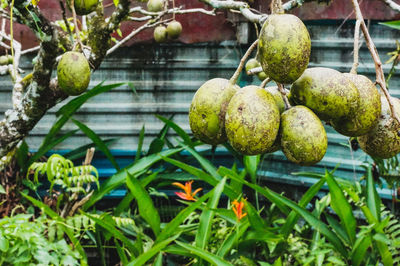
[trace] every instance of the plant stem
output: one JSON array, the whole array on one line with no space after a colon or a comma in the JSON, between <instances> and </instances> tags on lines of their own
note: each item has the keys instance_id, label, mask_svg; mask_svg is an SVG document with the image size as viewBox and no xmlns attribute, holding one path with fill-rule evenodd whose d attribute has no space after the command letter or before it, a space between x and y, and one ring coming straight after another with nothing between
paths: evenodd
<instances>
[{"instance_id":1,"label":"plant stem","mask_svg":"<svg viewBox=\"0 0 400 266\"><path fill-rule=\"evenodd\" d=\"M264 79L260 85L261 88L265 88L266 86L271 80L268 76L266 79Z\"/></svg>"},{"instance_id":2,"label":"plant stem","mask_svg":"<svg viewBox=\"0 0 400 266\"><path fill-rule=\"evenodd\" d=\"M352 74L357 74L357 68L359 64L359 49L360 31L360 27L361 21L359 20L357 20L355 26L354 38L354 42L353 61L353 65L350 72Z\"/></svg>"},{"instance_id":3,"label":"plant stem","mask_svg":"<svg viewBox=\"0 0 400 266\"><path fill-rule=\"evenodd\" d=\"M280 83L277 83L278 89L282 96L286 106L286 109L290 109L291 107L291 106L287 97L286 92L284 88L284 85Z\"/></svg>"},{"instance_id":4,"label":"plant stem","mask_svg":"<svg viewBox=\"0 0 400 266\"><path fill-rule=\"evenodd\" d=\"M365 23L357 0L352 0L353 7L357 20L360 20L361 29L365 38L366 43L369 50L373 59L375 64L376 76L376 82L380 87L386 98L390 107L392 117L400 124L400 120L395 111L394 106L389 93L386 87L385 79L381 61L380 60L377 50L371 38L367 27Z\"/></svg>"},{"instance_id":5,"label":"plant stem","mask_svg":"<svg viewBox=\"0 0 400 266\"><path fill-rule=\"evenodd\" d=\"M252 52L257 45L259 40L258 39L252 43L244 55L241 59L239 64L238 67L233 75L230 80L230 84L235 85L237 81L240 74L244 66L245 62Z\"/></svg>"}]
</instances>

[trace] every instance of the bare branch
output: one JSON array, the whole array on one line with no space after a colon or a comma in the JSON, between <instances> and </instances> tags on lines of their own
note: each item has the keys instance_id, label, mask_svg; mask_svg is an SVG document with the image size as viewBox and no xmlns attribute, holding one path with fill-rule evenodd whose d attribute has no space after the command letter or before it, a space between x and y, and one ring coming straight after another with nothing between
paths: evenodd
<instances>
[{"instance_id":1,"label":"bare branch","mask_svg":"<svg viewBox=\"0 0 400 266\"><path fill-rule=\"evenodd\" d=\"M359 63L359 51L360 45L359 47L360 33L360 29L361 21L359 20L357 20L355 26L354 38L354 42L353 61L353 65L351 70L350 73L355 74L357 74L357 70Z\"/></svg>"},{"instance_id":2,"label":"bare branch","mask_svg":"<svg viewBox=\"0 0 400 266\"><path fill-rule=\"evenodd\" d=\"M245 62L255 48L257 47L259 39L258 41L258 39L252 43L246 52L241 59L239 64L235 72L231 78L230 80L230 84L236 84L238 78L242 70L245 63Z\"/></svg>"},{"instance_id":3,"label":"bare branch","mask_svg":"<svg viewBox=\"0 0 400 266\"><path fill-rule=\"evenodd\" d=\"M366 43L375 64L376 76L376 82L381 88L387 100L390 107L391 113L393 118L400 124L400 120L395 111L393 103L389 93L386 87L385 79L381 61L378 54L376 47L373 42L371 38L367 27L365 23L357 0L352 0L353 7L357 20L360 20L361 29L365 38Z\"/></svg>"},{"instance_id":4,"label":"bare branch","mask_svg":"<svg viewBox=\"0 0 400 266\"><path fill-rule=\"evenodd\" d=\"M392 9L396 11L396 12L400 12L400 5L391 0L380 0L382 1L388 6Z\"/></svg>"},{"instance_id":5,"label":"bare branch","mask_svg":"<svg viewBox=\"0 0 400 266\"><path fill-rule=\"evenodd\" d=\"M247 75L255 75L261 72L263 72L263 70L261 66L259 67L253 68L248 70L247 73Z\"/></svg>"}]
</instances>

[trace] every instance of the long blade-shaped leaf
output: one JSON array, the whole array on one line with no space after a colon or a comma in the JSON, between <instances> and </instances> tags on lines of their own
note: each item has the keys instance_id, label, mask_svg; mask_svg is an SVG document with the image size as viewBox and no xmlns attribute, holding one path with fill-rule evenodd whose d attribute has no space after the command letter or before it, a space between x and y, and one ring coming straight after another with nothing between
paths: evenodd
<instances>
[{"instance_id":1,"label":"long blade-shaped leaf","mask_svg":"<svg viewBox=\"0 0 400 266\"><path fill-rule=\"evenodd\" d=\"M190 137L184 130L171 120L168 119L160 115L156 115L156 117L162 121L175 131L183 140L185 144L189 145L190 147L194 147L193 143Z\"/></svg>"},{"instance_id":2,"label":"long blade-shaped leaf","mask_svg":"<svg viewBox=\"0 0 400 266\"><path fill-rule=\"evenodd\" d=\"M155 242L157 243L163 241L174 234L178 228L181 223L196 209L205 201L211 196L214 190L211 190L211 191L199 198L196 202L192 203L187 207L178 213L178 215L172 220L168 223L158 236Z\"/></svg>"},{"instance_id":3,"label":"long blade-shaped leaf","mask_svg":"<svg viewBox=\"0 0 400 266\"><path fill-rule=\"evenodd\" d=\"M291 208L298 213L316 230L317 230L327 238L336 249L338 251L345 257L347 257L347 252L343 244L339 238L332 232L328 226L319 220L306 210L290 200L276 193L270 193L270 197L274 199L273 203L274 202L279 202Z\"/></svg>"},{"instance_id":4,"label":"long blade-shaped leaf","mask_svg":"<svg viewBox=\"0 0 400 266\"><path fill-rule=\"evenodd\" d=\"M85 210L94 204L101 199L107 194L118 187L124 184L127 176L125 170L129 172L129 174L135 176L140 173L148 169L150 166L159 161L163 158L171 155L181 151L182 149L178 148L176 149L172 149L163 151L158 154L154 154L143 158L138 161L134 164L129 166L115 174L105 181L101 186L99 190L95 192L88 202L84 205L83 209Z\"/></svg>"},{"instance_id":5,"label":"long blade-shaped leaf","mask_svg":"<svg viewBox=\"0 0 400 266\"><path fill-rule=\"evenodd\" d=\"M128 264L126 265L129 266L139 266L143 265L155 255L166 247L170 243L176 239L179 235L176 235L174 236L157 243L153 246L147 251L139 256Z\"/></svg>"},{"instance_id":6,"label":"long blade-shaped leaf","mask_svg":"<svg viewBox=\"0 0 400 266\"><path fill-rule=\"evenodd\" d=\"M49 216L54 220L58 221L63 231L67 234L71 241L73 245L77 250L84 260L82 263L87 266L87 259L86 254L80 243L78 239L75 238L74 233L73 231L64 225L66 221L55 212L47 205L40 201L35 199L28 195L22 192L20 192L23 197L24 197L33 203L33 204L41 209Z\"/></svg>"},{"instance_id":7,"label":"long blade-shaped leaf","mask_svg":"<svg viewBox=\"0 0 400 266\"><path fill-rule=\"evenodd\" d=\"M307 205L314 197L322 187L324 185L325 181L325 177L321 177L321 179L309 188L302 198L299 202L298 206L305 208ZM281 234L285 237L286 239L293 229L294 226L297 222L299 218L299 214L294 211L292 211L286 219L286 223L281 227Z\"/></svg>"},{"instance_id":8,"label":"long blade-shaped leaf","mask_svg":"<svg viewBox=\"0 0 400 266\"><path fill-rule=\"evenodd\" d=\"M218 184L219 180L208 174L202 170L177 160L169 158L163 158L166 162L170 163L193 175L208 183L213 186L215 186ZM227 185L225 185L224 192L228 197L232 198L236 198L239 194L235 192Z\"/></svg>"},{"instance_id":9,"label":"long blade-shaped leaf","mask_svg":"<svg viewBox=\"0 0 400 266\"><path fill-rule=\"evenodd\" d=\"M82 214L86 216L92 220L99 226L103 228L109 232L113 237L122 241L129 249L131 253L136 253L138 252L132 241L129 239L112 224L112 223L104 221L103 220L82 211ZM113 221L111 218L108 220Z\"/></svg>"},{"instance_id":10,"label":"long blade-shaped leaf","mask_svg":"<svg viewBox=\"0 0 400 266\"><path fill-rule=\"evenodd\" d=\"M357 240L353 248L353 250L351 256L351 260L353 265L358 266L364 261L365 255L368 249L371 245L372 244L370 235L365 235L358 239Z\"/></svg>"},{"instance_id":11,"label":"long blade-shaped leaf","mask_svg":"<svg viewBox=\"0 0 400 266\"><path fill-rule=\"evenodd\" d=\"M231 263L223 259L223 258L213 254L197 247L189 245L185 243L178 241L176 241L177 244L182 247L186 249L192 253L193 254L209 262L210 264L220 266L228 266L232 265Z\"/></svg>"},{"instance_id":12,"label":"long blade-shaped leaf","mask_svg":"<svg viewBox=\"0 0 400 266\"><path fill-rule=\"evenodd\" d=\"M331 174L327 170L325 177L330 190L331 200L330 204L332 208L336 213L340 217L341 223L344 227L350 241L350 245L354 244L355 242L356 229L357 223L352 211L352 208L348 201L344 195L342 190L337 183Z\"/></svg>"},{"instance_id":13,"label":"long blade-shaped leaf","mask_svg":"<svg viewBox=\"0 0 400 266\"><path fill-rule=\"evenodd\" d=\"M372 174L372 169L370 164L367 170L367 193L366 197L367 201L367 206L370 210L372 214L376 219L376 220L381 221L381 213L380 215L381 209L381 203L382 205L381 199L378 194L376 190L376 189Z\"/></svg>"},{"instance_id":14,"label":"long blade-shaped leaf","mask_svg":"<svg viewBox=\"0 0 400 266\"><path fill-rule=\"evenodd\" d=\"M243 224L242 223L238 229L239 230L235 230L231 231L229 235L228 235L220 246L217 252L217 255L223 258L224 257L228 254L228 253L235 245L241 236L246 232L250 225L248 221Z\"/></svg>"},{"instance_id":15,"label":"long blade-shaped leaf","mask_svg":"<svg viewBox=\"0 0 400 266\"><path fill-rule=\"evenodd\" d=\"M114 157L106 145L100 137L92 130L90 128L79 121L74 119L72 119L72 120L86 136L92 140L96 145L104 154L109 160L118 172L119 168L119 167Z\"/></svg>"},{"instance_id":16,"label":"long blade-shaped leaf","mask_svg":"<svg viewBox=\"0 0 400 266\"><path fill-rule=\"evenodd\" d=\"M150 226L157 237L160 231L160 218L159 214L152 201L151 198L147 192L142 186L140 182L134 177L127 172L128 177L126 181L127 186L136 200L138 205L139 213L143 218Z\"/></svg>"},{"instance_id":17,"label":"long blade-shaped leaf","mask_svg":"<svg viewBox=\"0 0 400 266\"><path fill-rule=\"evenodd\" d=\"M73 130L66 133L66 134L52 141L50 141L45 145L40 147L38 151L29 159L27 166L31 166L30 165L41 157L45 155L48 151L58 144L62 142L66 139L70 137L75 134L78 130Z\"/></svg>"},{"instance_id":18,"label":"long blade-shaped leaf","mask_svg":"<svg viewBox=\"0 0 400 266\"><path fill-rule=\"evenodd\" d=\"M195 239L195 245L200 248L204 250L207 245L211 234L211 229L213 221L214 213L213 209L216 209L218 205L220 197L224 188L226 182L226 178L223 178L216 187L211 197L207 203L207 207L203 211L201 215L197 232Z\"/></svg>"},{"instance_id":19,"label":"long blade-shaped leaf","mask_svg":"<svg viewBox=\"0 0 400 266\"><path fill-rule=\"evenodd\" d=\"M243 159L244 165L246 170L249 174L251 178L252 183L256 183L257 173L257 168L260 161L260 155L256 155L254 156L244 156Z\"/></svg>"},{"instance_id":20,"label":"long blade-shaped leaf","mask_svg":"<svg viewBox=\"0 0 400 266\"><path fill-rule=\"evenodd\" d=\"M135 155L134 163L138 161L140 159L142 151L143 144L144 140L145 132L145 126L143 125L141 130L139 134L138 146L136 152L136 157Z\"/></svg>"}]
</instances>

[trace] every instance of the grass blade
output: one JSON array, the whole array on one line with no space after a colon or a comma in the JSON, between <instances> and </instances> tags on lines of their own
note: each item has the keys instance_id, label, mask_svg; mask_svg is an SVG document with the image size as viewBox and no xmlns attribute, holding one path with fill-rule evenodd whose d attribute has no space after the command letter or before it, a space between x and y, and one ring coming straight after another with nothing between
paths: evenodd
<instances>
[{"instance_id":1,"label":"grass blade","mask_svg":"<svg viewBox=\"0 0 400 266\"><path fill-rule=\"evenodd\" d=\"M376 190L372 174L372 167L370 163L367 169L367 193L366 197L367 201L367 206L370 210L373 216L375 217L377 221L381 221L381 203L382 205L381 199L378 194Z\"/></svg>"},{"instance_id":2,"label":"grass blade","mask_svg":"<svg viewBox=\"0 0 400 266\"><path fill-rule=\"evenodd\" d=\"M195 245L199 248L204 250L207 245L209 239L211 235L211 229L213 221L214 213L213 209L216 209L218 205L220 197L223 191L226 182L226 178L223 178L215 188L213 193L208 202L207 201L207 206L203 211L200 217L197 232L195 239Z\"/></svg>"},{"instance_id":3,"label":"grass blade","mask_svg":"<svg viewBox=\"0 0 400 266\"><path fill-rule=\"evenodd\" d=\"M176 241L177 244L182 247L190 251L190 253L195 255L205 260L211 264L213 265L222 266L229 266L233 265L229 262L224 260L223 258L206 251L197 247L195 247L179 241Z\"/></svg>"},{"instance_id":4,"label":"grass blade","mask_svg":"<svg viewBox=\"0 0 400 266\"><path fill-rule=\"evenodd\" d=\"M138 146L137 148L136 155L134 160L134 164L135 163L140 159L142 151L143 144L144 140L145 132L145 126L143 125L141 130L139 134Z\"/></svg>"},{"instance_id":5,"label":"grass blade","mask_svg":"<svg viewBox=\"0 0 400 266\"><path fill-rule=\"evenodd\" d=\"M170 243L176 239L179 235L176 235L174 236L157 243L153 246L147 251L139 256L128 264L126 265L129 266L139 266L143 265L155 255L166 247Z\"/></svg>"},{"instance_id":6,"label":"grass blade","mask_svg":"<svg viewBox=\"0 0 400 266\"><path fill-rule=\"evenodd\" d=\"M92 130L90 128L79 121L74 119L72 119L72 120L86 136L92 140L96 145L104 154L112 164L117 171L119 171L120 170L118 165L114 157L106 145L100 137Z\"/></svg>"},{"instance_id":7,"label":"grass blade","mask_svg":"<svg viewBox=\"0 0 400 266\"><path fill-rule=\"evenodd\" d=\"M149 224L153 231L156 236L160 233L160 218L159 214L146 190L142 187L141 183L134 177L127 172L126 173L128 176L126 184L132 194L135 198L137 202L140 216Z\"/></svg>"},{"instance_id":8,"label":"grass blade","mask_svg":"<svg viewBox=\"0 0 400 266\"><path fill-rule=\"evenodd\" d=\"M327 170L325 177L330 190L331 200L330 204L332 208L336 213L340 217L341 223L344 227L350 241L349 245L353 245L355 242L356 231L357 223L352 211L352 208L348 201L344 195L342 190L337 183L331 174Z\"/></svg>"},{"instance_id":9,"label":"grass blade","mask_svg":"<svg viewBox=\"0 0 400 266\"><path fill-rule=\"evenodd\" d=\"M125 184L127 175L125 171L134 176L145 171L155 163L166 157L181 151L182 149L178 148L176 149L172 149L163 151L158 154L154 154L143 158L137 161L137 163L131 165L120 171L109 178L101 185L100 189L95 192L87 203L83 207L84 211L85 210L93 205L107 194L121 185Z\"/></svg>"}]
</instances>

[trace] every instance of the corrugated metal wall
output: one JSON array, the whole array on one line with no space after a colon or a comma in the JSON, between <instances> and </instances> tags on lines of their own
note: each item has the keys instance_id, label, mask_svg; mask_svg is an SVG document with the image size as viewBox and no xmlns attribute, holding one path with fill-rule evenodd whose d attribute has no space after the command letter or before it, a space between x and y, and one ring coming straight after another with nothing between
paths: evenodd
<instances>
[{"instance_id":1,"label":"corrugated metal wall","mask_svg":"<svg viewBox=\"0 0 400 266\"><path fill-rule=\"evenodd\" d=\"M134 46L124 49L105 60L100 70L95 72L91 81L92 86L104 80L106 84L118 82L131 82L135 87L137 95L126 85L95 97L82 107L75 118L85 123L103 138L120 138L111 148L119 154L131 154L136 148L140 129L145 123L146 131L145 147L161 128L162 124L153 114L160 114L166 116L174 115L174 121L190 132L187 114L192 97L201 84L207 80L216 77L229 78L234 71L242 54L246 47L239 47L233 42L228 41L223 43L213 43L190 45L172 44ZM329 140L329 148L324 160L314 167L300 167L287 161L281 152L266 156L269 160L263 163L261 174L273 179L308 183L308 179L290 176L290 172L312 170L322 171L325 167L330 169L340 164L338 175L352 178L360 163L367 158L361 151L353 152L341 144L347 144L348 138L338 134L330 127L326 127ZM340 71L349 71L352 63L353 35L353 23L347 23L319 21L307 24L312 38L312 49L310 67L321 66L334 68ZM383 62L388 58L387 53L395 49L395 40L400 37L400 32L372 23L370 30ZM49 112L35 128L28 140L30 148L37 148L49 128L55 120L55 107ZM360 52L360 62L359 73L366 75L373 79L375 71L373 62L364 44ZM0 87L0 112L2 113L11 106L10 82L8 77L2 77ZM70 149L91 142L83 135L79 133L57 147L59 149ZM395 75L390 82L391 93L395 96L399 96L400 75ZM257 78L243 76L240 86L260 83ZM28 58L24 58L22 67L28 71L31 67ZM76 127L72 124L66 124L65 131ZM384 65L385 73L389 71L390 65ZM104 173L111 174L111 170L104 169Z\"/></svg>"}]
</instances>

